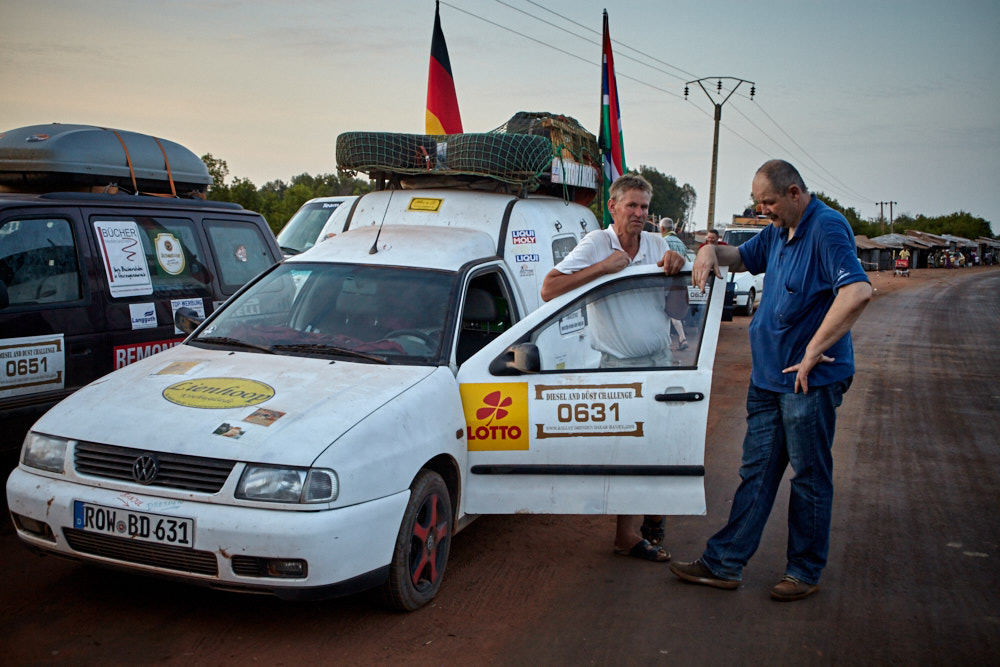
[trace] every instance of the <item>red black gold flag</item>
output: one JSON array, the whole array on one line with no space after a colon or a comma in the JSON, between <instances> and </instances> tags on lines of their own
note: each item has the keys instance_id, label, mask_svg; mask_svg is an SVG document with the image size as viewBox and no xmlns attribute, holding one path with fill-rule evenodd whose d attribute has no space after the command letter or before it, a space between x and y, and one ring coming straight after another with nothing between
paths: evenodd
<instances>
[{"instance_id":1,"label":"red black gold flag","mask_svg":"<svg viewBox=\"0 0 1000 667\"><path fill-rule=\"evenodd\" d=\"M425 132L429 135L459 134L463 132L453 77L445 39L441 27L439 13L439 6L436 5L435 17L431 50L428 81L425 123Z\"/></svg>"}]
</instances>

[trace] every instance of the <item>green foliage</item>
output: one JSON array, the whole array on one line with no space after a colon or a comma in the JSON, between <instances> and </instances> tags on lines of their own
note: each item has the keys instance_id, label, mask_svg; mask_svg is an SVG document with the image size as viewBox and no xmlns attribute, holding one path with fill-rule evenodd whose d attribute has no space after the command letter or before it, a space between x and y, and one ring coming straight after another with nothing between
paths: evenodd
<instances>
[{"instance_id":1,"label":"green foliage","mask_svg":"<svg viewBox=\"0 0 1000 667\"><path fill-rule=\"evenodd\" d=\"M667 175L652 167L640 165L639 170L630 172L641 174L653 187L653 195L650 205L650 215L658 219L664 217L669 217L684 228L689 229L690 216L693 212L696 201L695 189L689 184L679 185L674 177Z\"/></svg>"},{"instance_id":2,"label":"green foliage","mask_svg":"<svg viewBox=\"0 0 1000 667\"><path fill-rule=\"evenodd\" d=\"M855 209L842 207L838 201L818 191L816 197L844 215L856 235L864 235L870 238L893 232L903 234L908 230L921 231L937 235L951 235L973 240L980 237L994 238L989 221L961 211L939 217L929 217L922 215L913 216L906 214L895 216L891 223L888 217L881 220L877 218L863 220Z\"/></svg>"},{"instance_id":3,"label":"green foliage","mask_svg":"<svg viewBox=\"0 0 1000 667\"><path fill-rule=\"evenodd\" d=\"M225 184L230 171L225 161L214 157L209 153L201 157L213 179L207 195L210 200L238 203L246 209L260 212L276 235L303 203L315 197L363 194L371 190L370 182L345 174L322 174L314 176L304 173L292 178L289 185L280 180L271 181L258 188L247 178L235 177L231 185Z\"/></svg>"}]
</instances>

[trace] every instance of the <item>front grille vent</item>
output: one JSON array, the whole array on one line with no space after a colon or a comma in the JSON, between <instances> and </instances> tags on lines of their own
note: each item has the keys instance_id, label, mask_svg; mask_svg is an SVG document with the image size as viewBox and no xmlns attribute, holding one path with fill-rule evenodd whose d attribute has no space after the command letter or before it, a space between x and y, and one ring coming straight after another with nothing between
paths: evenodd
<instances>
[{"instance_id":1,"label":"front grille vent","mask_svg":"<svg viewBox=\"0 0 1000 667\"><path fill-rule=\"evenodd\" d=\"M149 566L179 572L202 575L218 576L217 558L213 553L174 546L146 542L114 536L102 535L64 527L63 532L67 542L74 551L118 561Z\"/></svg>"},{"instance_id":2,"label":"front grille vent","mask_svg":"<svg viewBox=\"0 0 1000 667\"><path fill-rule=\"evenodd\" d=\"M154 455L158 462L158 471L154 480L145 486L166 488L207 493L217 493L225 483L235 465L235 461L157 452ZM152 453L145 450L81 441L75 447L74 464L77 474L134 482L133 465L142 455Z\"/></svg>"}]
</instances>

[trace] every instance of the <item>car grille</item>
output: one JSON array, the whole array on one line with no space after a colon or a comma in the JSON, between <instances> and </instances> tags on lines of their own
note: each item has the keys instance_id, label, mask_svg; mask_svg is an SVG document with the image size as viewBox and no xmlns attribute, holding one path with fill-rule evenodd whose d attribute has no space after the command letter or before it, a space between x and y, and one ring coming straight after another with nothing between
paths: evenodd
<instances>
[{"instance_id":1,"label":"car grille","mask_svg":"<svg viewBox=\"0 0 1000 667\"><path fill-rule=\"evenodd\" d=\"M144 542L120 537L96 534L64 527L63 532L69 546L77 552L125 562L144 565L180 572L203 575L217 576L219 567L214 553L166 545Z\"/></svg>"},{"instance_id":2,"label":"car grille","mask_svg":"<svg viewBox=\"0 0 1000 667\"><path fill-rule=\"evenodd\" d=\"M154 455L158 463L157 475L146 486L167 488L208 493L216 493L222 488L235 465L235 461L157 452ZM133 476L133 465L139 457L150 452L143 450L82 441L77 443L74 454L74 466L77 474L136 482Z\"/></svg>"}]
</instances>

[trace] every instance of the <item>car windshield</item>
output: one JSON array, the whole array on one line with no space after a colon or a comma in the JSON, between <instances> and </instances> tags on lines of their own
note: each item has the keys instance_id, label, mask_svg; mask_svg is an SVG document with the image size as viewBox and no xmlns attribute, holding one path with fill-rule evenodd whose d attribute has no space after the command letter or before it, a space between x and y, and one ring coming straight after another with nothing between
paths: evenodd
<instances>
[{"instance_id":1,"label":"car windshield","mask_svg":"<svg viewBox=\"0 0 1000 667\"><path fill-rule=\"evenodd\" d=\"M726 231L724 237L725 242L731 245L740 245L756 235L762 230L760 229L731 229Z\"/></svg>"},{"instance_id":2,"label":"car windshield","mask_svg":"<svg viewBox=\"0 0 1000 667\"><path fill-rule=\"evenodd\" d=\"M302 253L316 244L319 235L328 219L341 204L337 202L314 202L303 205L286 224L279 233L277 237L278 244L287 255Z\"/></svg>"},{"instance_id":3,"label":"car windshield","mask_svg":"<svg viewBox=\"0 0 1000 667\"><path fill-rule=\"evenodd\" d=\"M188 343L201 346L213 346L268 353L327 358L338 357L375 362L426 365L436 364L441 356L448 309L456 278L454 273L421 269L322 263L283 263L225 306L205 329Z\"/></svg>"}]
</instances>

